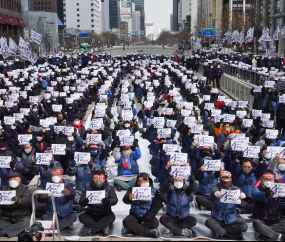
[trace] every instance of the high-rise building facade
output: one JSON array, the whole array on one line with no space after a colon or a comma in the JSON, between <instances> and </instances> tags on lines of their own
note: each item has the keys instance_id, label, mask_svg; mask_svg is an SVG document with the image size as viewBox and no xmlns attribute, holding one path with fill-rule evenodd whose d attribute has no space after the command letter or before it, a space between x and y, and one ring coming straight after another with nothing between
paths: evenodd
<instances>
[{"instance_id":1,"label":"high-rise building facade","mask_svg":"<svg viewBox=\"0 0 285 242\"><path fill-rule=\"evenodd\" d=\"M139 11L140 13L140 23L141 37L144 38L145 36L145 13L144 4L144 0L133 0L133 2L135 5L135 11Z\"/></svg>"},{"instance_id":2,"label":"high-rise building facade","mask_svg":"<svg viewBox=\"0 0 285 242\"><path fill-rule=\"evenodd\" d=\"M101 31L101 19L100 4L99 0L64 0L63 5L64 3L64 24L66 28L81 29L79 30L93 31L96 33L100 33Z\"/></svg>"},{"instance_id":3,"label":"high-rise building facade","mask_svg":"<svg viewBox=\"0 0 285 242\"><path fill-rule=\"evenodd\" d=\"M109 0L109 5L110 25L110 29L120 29L121 26L120 21L120 2L117 0Z\"/></svg>"},{"instance_id":4,"label":"high-rise building facade","mask_svg":"<svg viewBox=\"0 0 285 242\"><path fill-rule=\"evenodd\" d=\"M1 0L0 3L0 36L6 37L8 41L9 37L13 39L18 43L20 35L23 35L23 26L25 26L22 16L21 4L21 0Z\"/></svg>"},{"instance_id":5,"label":"high-rise building facade","mask_svg":"<svg viewBox=\"0 0 285 242\"><path fill-rule=\"evenodd\" d=\"M178 4L179 0L173 0L173 25L172 29L173 27L173 32L178 32L179 30L178 14Z\"/></svg>"},{"instance_id":6,"label":"high-rise building facade","mask_svg":"<svg viewBox=\"0 0 285 242\"><path fill-rule=\"evenodd\" d=\"M43 0L45 1L37 0L33 0L33 9L30 11L39 11L52 12L57 13L57 0Z\"/></svg>"}]
</instances>

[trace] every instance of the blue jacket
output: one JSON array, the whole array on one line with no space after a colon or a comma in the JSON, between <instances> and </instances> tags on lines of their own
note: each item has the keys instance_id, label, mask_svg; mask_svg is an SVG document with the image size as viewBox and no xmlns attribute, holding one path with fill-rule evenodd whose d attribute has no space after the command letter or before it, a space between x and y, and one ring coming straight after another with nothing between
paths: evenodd
<instances>
[{"instance_id":1,"label":"blue jacket","mask_svg":"<svg viewBox=\"0 0 285 242\"><path fill-rule=\"evenodd\" d=\"M51 167L49 167L48 171L47 169L47 173L46 171L44 167L45 166L36 166L35 169L35 173L40 173L40 177L41 185L42 189L46 190L46 183L48 182L52 182L51 176L51 172L53 168ZM61 167L61 163L57 161L56 160L53 167Z\"/></svg>"},{"instance_id":2,"label":"blue jacket","mask_svg":"<svg viewBox=\"0 0 285 242\"><path fill-rule=\"evenodd\" d=\"M252 198L252 189L253 187L257 182L259 178L260 176L261 178L262 173L267 167L266 163L264 161L262 165L260 162L257 168L253 168L252 172L248 175L245 175L241 168L240 163L238 162L234 162L230 170L233 176L233 184L239 188L242 192L244 192L247 197Z\"/></svg>"},{"instance_id":3,"label":"blue jacket","mask_svg":"<svg viewBox=\"0 0 285 242\"><path fill-rule=\"evenodd\" d=\"M64 183L64 187L70 191L70 195L68 196L56 197L54 198L55 202L55 206L57 211L57 215L64 217L68 215L73 213L72 202L72 201L75 197L75 192L71 183L65 182ZM47 199L43 199L46 201L43 201L39 196L39 202L46 202L46 213L49 214L53 214L53 208L52 203L50 195Z\"/></svg>"},{"instance_id":4,"label":"blue jacket","mask_svg":"<svg viewBox=\"0 0 285 242\"><path fill-rule=\"evenodd\" d=\"M202 156L200 154L200 147L199 149L195 147L192 152L192 157L193 161L197 164L196 165L195 169L191 169L193 170L194 170L194 171L199 169L204 164L204 160ZM214 160L222 159L221 158L221 153L219 147L218 149L214 151L216 152L214 154L210 154L210 157Z\"/></svg>"},{"instance_id":5,"label":"blue jacket","mask_svg":"<svg viewBox=\"0 0 285 242\"><path fill-rule=\"evenodd\" d=\"M16 171L20 173L20 174L25 171L25 169L23 163L20 161L18 161L16 165L16 169L15 171L9 168L8 169L6 168L2 168L0 169L1 171L1 190L2 188L3 187L9 185L9 180L8 175L11 174L11 173ZM22 168L22 172L18 171L17 168L17 167Z\"/></svg>"},{"instance_id":6,"label":"blue jacket","mask_svg":"<svg viewBox=\"0 0 285 242\"><path fill-rule=\"evenodd\" d=\"M193 197L192 196L188 196L185 191L182 191L179 199L176 191L173 191L172 193L168 195L167 200L167 214L168 214L173 217L185 218L189 216L190 210L190 203L193 199Z\"/></svg>"},{"instance_id":7,"label":"blue jacket","mask_svg":"<svg viewBox=\"0 0 285 242\"><path fill-rule=\"evenodd\" d=\"M151 165L155 167L155 171L156 169L158 172L158 182L166 181L166 177L167 178L163 172L161 171L166 168L167 163L169 160L170 159L168 155L163 157L159 159L158 160L159 155L155 155L150 162Z\"/></svg>"},{"instance_id":8,"label":"blue jacket","mask_svg":"<svg viewBox=\"0 0 285 242\"><path fill-rule=\"evenodd\" d=\"M139 173L139 169L138 166L137 161L141 156L141 151L139 147L130 155L130 157L128 161L128 169L126 170L124 170L124 158L122 154L120 160L115 163L118 163L118 167L117 172L118 172L118 176L127 175L132 175L137 174Z\"/></svg>"},{"instance_id":9,"label":"blue jacket","mask_svg":"<svg viewBox=\"0 0 285 242\"><path fill-rule=\"evenodd\" d=\"M213 196L213 200L212 217L217 220L220 221L224 221L226 225L227 224L230 224L236 221L237 220L236 213L236 204L225 203L221 203L220 200L220 198L215 197L214 194L216 191L220 191L221 189L218 184L211 188L211 195ZM233 186L228 190L239 190L239 188L234 186Z\"/></svg>"},{"instance_id":10,"label":"blue jacket","mask_svg":"<svg viewBox=\"0 0 285 242\"><path fill-rule=\"evenodd\" d=\"M75 189L80 191L89 190L90 188L90 182L92 181L93 177L92 171L91 170L88 165L81 165L71 169L70 170L70 166L67 170L67 175L70 176L76 176L76 184ZM95 165L94 166L95 168Z\"/></svg>"},{"instance_id":11,"label":"blue jacket","mask_svg":"<svg viewBox=\"0 0 285 242\"><path fill-rule=\"evenodd\" d=\"M258 188L254 187L252 190L252 196L254 200L254 208L252 216L253 218L257 218L265 220L275 220L280 218L280 207L278 198L274 198L270 197L271 198L266 199L263 197L263 193L266 192L266 188L260 184Z\"/></svg>"},{"instance_id":12,"label":"blue jacket","mask_svg":"<svg viewBox=\"0 0 285 242\"><path fill-rule=\"evenodd\" d=\"M211 188L218 183L218 179L216 175L216 172L212 171L209 176L209 173L205 171L204 170L203 175L200 179L196 179L199 181L199 186L197 191L203 195L208 196L211 194Z\"/></svg>"},{"instance_id":13,"label":"blue jacket","mask_svg":"<svg viewBox=\"0 0 285 242\"><path fill-rule=\"evenodd\" d=\"M132 213L130 214L135 214L137 216L141 218L143 218L145 214L149 211L152 205L153 199L157 191L155 188L152 188L151 191L151 195L152 197L150 201L143 201L137 200L132 202L130 212Z\"/></svg>"},{"instance_id":14,"label":"blue jacket","mask_svg":"<svg viewBox=\"0 0 285 242\"><path fill-rule=\"evenodd\" d=\"M148 119L153 119L154 117L154 110L151 110L151 112L148 118L147 115L146 115L144 111L143 113L143 118L142 119L143 127L144 129L147 125L147 119L150 118Z\"/></svg>"}]
</instances>

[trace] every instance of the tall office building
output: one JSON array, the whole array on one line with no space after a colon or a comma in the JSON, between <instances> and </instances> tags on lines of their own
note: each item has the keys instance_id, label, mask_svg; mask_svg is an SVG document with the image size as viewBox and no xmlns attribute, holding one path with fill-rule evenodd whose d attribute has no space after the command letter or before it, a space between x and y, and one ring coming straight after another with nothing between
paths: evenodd
<instances>
[{"instance_id":1,"label":"tall office building","mask_svg":"<svg viewBox=\"0 0 285 242\"><path fill-rule=\"evenodd\" d=\"M43 1L39 0L33 0L34 6L32 10L30 11L39 11L52 12L57 13L57 0L47 0Z\"/></svg>"},{"instance_id":2,"label":"tall office building","mask_svg":"<svg viewBox=\"0 0 285 242\"><path fill-rule=\"evenodd\" d=\"M89 31L93 31L96 33L100 33L101 31L101 19L100 4L99 0L85 0L81 1L77 0L64 0L63 5L64 3L64 24L66 28L71 28Z\"/></svg>"},{"instance_id":3,"label":"tall office building","mask_svg":"<svg viewBox=\"0 0 285 242\"><path fill-rule=\"evenodd\" d=\"M173 0L173 32L178 32L179 30L178 15L178 4L179 0Z\"/></svg>"},{"instance_id":4,"label":"tall office building","mask_svg":"<svg viewBox=\"0 0 285 242\"><path fill-rule=\"evenodd\" d=\"M173 14L170 14L170 31L173 32Z\"/></svg>"},{"instance_id":5,"label":"tall office building","mask_svg":"<svg viewBox=\"0 0 285 242\"><path fill-rule=\"evenodd\" d=\"M140 21L141 37L144 38L145 36L145 15L144 4L144 0L133 0L133 3L135 3L135 11L139 11L140 13Z\"/></svg>"},{"instance_id":6,"label":"tall office building","mask_svg":"<svg viewBox=\"0 0 285 242\"><path fill-rule=\"evenodd\" d=\"M109 0L109 4L110 24L110 29L120 29L121 26L120 21L120 2L117 0Z\"/></svg>"}]
</instances>

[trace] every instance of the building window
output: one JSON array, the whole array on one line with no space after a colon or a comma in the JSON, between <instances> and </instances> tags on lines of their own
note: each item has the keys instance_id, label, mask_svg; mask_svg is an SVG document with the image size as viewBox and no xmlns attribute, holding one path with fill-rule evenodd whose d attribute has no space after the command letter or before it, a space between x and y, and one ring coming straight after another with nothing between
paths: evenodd
<instances>
[{"instance_id":1,"label":"building window","mask_svg":"<svg viewBox=\"0 0 285 242\"><path fill-rule=\"evenodd\" d=\"M51 9L51 7L48 8Z\"/></svg>"},{"instance_id":2,"label":"building window","mask_svg":"<svg viewBox=\"0 0 285 242\"><path fill-rule=\"evenodd\" d=\"M94 25L92 25L92 28L94 28Z\"/></svg>"},{"instance_id":3,"label":"building window","mask_svg":"<svg viewBox=\"0 0 285 242\"><path fill-rule=\"evenodd\" d=\"M52 3L49 2L48 4L50 5Z\"/></svg>"},{"instance_id":4,"label":"building window","mask_svg":"<svg viewBox=\"0 0 285 242\"><path fill-rule=\"evenodd\" d=\"M44 8L45 7L42 7L42 11Z\"/></svg>"},{"instance_id":5,"label":"building window","mask_svg":"<svg viewBox=\"0 0 285 242\"><path fill-rule=\"evenodd\" d=\"M91 14L91 17L94 17L94 14Z\"/></svg>"},{"instance_id":6,"label":"building window","mask_svg":"<svg viewBox=\"0 0 285 242\"><path fill-rule=\"evenodd\" d=\"M77 25L78 29L80 26L81 25Z\"/></svg>"},{"instance_id":7,"label":"building window","mask_svg":"<svg viewBox=\"0 0 285 242\"><path fill-rule=\"evenodd\" d=\"M80 22L79 18L78 20L77 18L77 22Z\"/></svg>"},{"instance_id":8,"label":"building window","mask_svg":"<svg viewBox=\"0 0 285 242\"><path fill-rule=\"evenodd\" d=\"M77 17L81 16L79 15L81 14L77 14Z\"/></svg>"},{"instance_id":9,"label":"building window","mask_svg":"<svg viewBox=\"0 0 285 242\"><path fill-rule=\"evenodd\" d=\"M38 3L35 2L34 4L36 5Z\"/></svg>"},{"instance_id":10,"label":"building window","mask_svg":"<svg viewBox=\"0 0 285 242\"><path fill-rule=\"evenodd\" d=\"M79 11L79 9L76 10Z\"/></svg>"},{"instance_id":11,"label":"building window","mask_svg":"<svg viewBox=\"0 0 285 242\"><path fill-rule=\"evenodd\" d=\"M94 19L92 19L91 22L94 22Z\"/></svg>"},{"instance_id":12,"label":"building window","mask_svg":"<svg viewBox=\"0 0 285 242\"><path fill-rule=\"evenodd\" d=\"M35 11L37 8L38 7L35 7Z\"/></svg>"},{"instance_id":13,"label":"building window","mask_svg":"<svg viewBox=\"0 0 285 242\"><path fill-rule=\"evenodd\" d=\"M77 6L79 6L79 3L77 3Z\"/></svg>"},{"instance_id":14,"label":"building window","mask_svg":"<svg viewBox=\"0 0 285 242\"><path fill-rule=\"evenodd\" d=\"M44 8L47 9L47 7Z\"/></svg>"},{"instance_id":15,"label":"building window","mask_svg":"<svg viewBox=\"0 0 285 242\"><path fill-rule=\"evenodd\" d=\"M47 2L45 2L45 5L47 5Z\"/></svg>"}]
</instances>

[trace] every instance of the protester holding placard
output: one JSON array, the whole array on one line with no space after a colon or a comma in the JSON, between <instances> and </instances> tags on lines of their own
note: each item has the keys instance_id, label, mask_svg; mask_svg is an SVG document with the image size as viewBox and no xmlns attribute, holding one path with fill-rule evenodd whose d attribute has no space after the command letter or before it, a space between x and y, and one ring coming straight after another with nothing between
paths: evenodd
<instances>
[{"instance_id":1,"label":"protester holding placard","mask_svg":"<svg viewBox=\"0 0 285 242\"><path fill-rule=\"evenodd\" d=\"M139 127L137 122L136 121L134 122L129 121L131 120L127 120L123 122L119 122L118 125L115 129L118 130L130 130L132 136L133 134L133 137L135 133L139 131Z\"/></svg>"},{"instance_id":2,"label":"protester holding placard","mask_svg":"<svg viewBox=\"0 0 285 242\"><path fill-rule=\"evenodd\" d=\"M70 161L70 166L67 170L67 175L72 176L76 176L76 184L75 191L76 195L74 201L75 204L78 204L83 191L87 189L89 189L89 185L92 180L92 173L96 170L103 170L103 167L106 163L106 159L107 153L105 147L98 149L100 148L96 145L90 144L88 150L89 153L90 151L90 156L87 163L86 164L78 163L77 164L75 160Z\"/></svg>"},{"instance_id":3,"label":"protester holding placard","mask_svg":"<svg viewBox=\"0 0 285 242\"><path fill-rule=\"evenodd\" d=\"M270 100L274 102L276 102L276 106L274 108L274 112L276 116L276 120L279 132L282 134L282 138L285 134L285 96L285 89L281 89L280 91L280 95L278 96L273 94L277 94L278 93L271 92L270 95Z\"/></svg>"},{"instance_id":4,"label":"protester holding placard","mask_svg":"<svg viewBox=\"0 0 285 242\"><path fill-rule=\"evenodd\" d=\"M113 152L113 156L115 160L116 163L118 163L117 176L114 181L117 186L117 188L120 192L122 189L126 190L128 189L134 185L136 181L135 177L131 177L137 175L139 172L139 168L137 162L138 159L141 158L141 151L139 147L135 148L133 152L130 146L126 146L122 148L122 152L121 152L119 147L115 148ZM120 176L129 176L130 180L126 181L125 179L121 179Z\"/></svg>"},{"instance_id":5,"label":"protester holding placard","mask_svg":"<svg viewBox=\"0 0 285 242\"><path fill-rule=\"evenodd\" d=\"M263 106L263 98L264 98L262 94L262 92L255 92L255 87L252 87L251 91L250 92L251 95L254 96L254 99L252 108L258 110L262 110ZM262 85L260 85L258 86L262 88Z\"/></svg>"},{"instance_id":6,"label":"protester holding placard","mask_svg":"<svg viewBox=\"0 0 285 242\"><path fill-rule=\"evenodd\" d=\"M199 184L196 194L197 194L196 199L196 201L198 205L200 210L206 209L210 211L212 211L213 202L213 198L211 195L211 191L212 187L218 183L218 180L220 173L223 169L221 166L219 171L209 171L205 170L205 165L203 165L196 171L195 175Z\"/></svg>"},{"instance_id":7,"label":"protester holding placard","mask_svg":"<svg viewBox=\"0 0 285 242\"><path fill-rule=\"evenodd\" d=\"M33 177L33 175L30 171L32 168L36 163L36 153L41 153L42 151L41 147L37 144L36 145L35 140L31 140L29 144L25 144L23 147L23 149L18 149L20 148L19 146L15 146L13 150L13 152L16 156L21 158L21 162L22 162L25 168L25 172L22 175L22 182L27 185Z\"/></svg>"},{"instance_id":8,"label":"protester holding placard","mask_svg":"<svg viewBox=\"0 0 285 242\"><path fill-rule=\"evenodd\" d=\"M213 159L213 160L217 160L221 159L221 152L216 143L213 143L213 151L212 148L208 146L204 146L200 147L201 143L202 142L194 142L193 141L192 146L196 146L193 149L192 154L192 158L193 162L191 163L191 167L193 171L195 171L201 167L204 163L204 159L207 157L209 157Z\"/></svg>"},{"instance_id":9,"label":"protester holding placard","mask_svg":"<svg viewBox=\"0 0 285 242\"><path fill-rule=\"evenodd\" d=\"M285 240L285 221L280 219L280 213L281 215L279 201L278 197L273 197L275 192L270 189L273 187L275 178L274 173L269 169L264 170L261 178L254 187L252 191L254 202L254 209L252 214L253 220L253 227L255 230L255 237L258 239Z\"/></svg>"},{"instance_id":10,"label":"protester holding placard","mask_svg":"<svg viewBox=\"0 0 285 242\"><path fill-rule=\"evenodd\" d=\"M161 201L159 192L153 187L153 182L147 173L139 173L137 176L136 183L134 186L129 188L123 199L123 203L131 205L130 214L123 220L124 232L130 231L140 236L144 237L159 238L159 233L157 230L159 223L156 217L155 217L161 208ZM151 188L151 197L147 200L136 200L136 195L132 193L135 187L147 188Z\"/></svg>"},{"instance_id":11,"label":"protester holding placard","mask_svg":"<svg viewBox=\"0 0 285 242\"><path fill-rule=\"evenodd\" d=\"M220 171L219 183L211 188L211 194L213 198L212 218L206 220L205 225L212 230L213 238L218 239L220 235L220 237L224 238L228 238L238 240L243 240L243 235L242 233L247 231L248 227L245 222L241 219L237 219L236 212L236 204L231 202L229 203L221 202L221 199L223 196L222 190L227 190L231 191L236 190L240 191L238 187L232 185L232 176L230 172L226 171ZM245 194L241 191L239 199L243 199L246 198Z\"/></svg>"},{"instance_id":12,"label":"protester holding placard","mask_svg":"<svg viewBox=\"0 0 285 242\"><path fill-rule=\"evenodd\" d=\"M16 172L13 172L8 175L9 181L9 185L2 187L2 191L16 191L16 196L12 197L13 204L9 205L0 205L1 212L0 219L0 237L15 237L19 235L23 230L29 228L30 216L29 205L31 201L31 194L29 188L25 185L21 184L20 174Z\"/></svg>"},{"instance_id":13,"label":"protester holding placard","mask_svg":"<svg viewBox=\"0 0 285 242\"><path fill-rule=\"evenodd\" d=\"M264 114L265 113L270 113L271 115L270 119L273 120L274 120L275 114L274 112L276 107L276 101L272 101L270 97L272 97L273 92L276 97L278 95L276 90L271 88L267 88L267 87L262 89L262 94L264 99L262 109Z\"/></svg>"},{"instance_id":14,"label":"protester holding placard","mask_svg":"<svg viewBox=\"0 0 285 242\"><path fill-rule=\"evenodd\" d=\"M48 132L38 131L40 132L36 132L36 138L35 142L41 147L42 151L43 152L47 150L47 149L51 147L51 145L53 142L52 138L49 134ZM44 129L43 129L44 131L46 130Z\"/></svg>"},{"instance_id":15,"label":"protester holding placard","mask_svg":"<svg viewBox=\"0 0 285 242\"><path fill-rule=\"evenodd\" d=\"M61 230L66 228L73 229L73 224L77 219L75 214L73 214L72 202L75 197L75 192L74 192L72 184L63 180L63 169L60 167L56 167L52 170L51 174L52 178L52 182L55 184L63 184L64 190L60 191L63 196L57 197L55 200L55 205L58 218L59 222L59 229ZM42 216L41 220L52 220L53 216L53 209L51 197L47 194L43 194L38 198L38 202L41 203L46 203L46 214Z\"/></svg>"},{"instance_id":16,"label":"protester holding placard","mask_svg":"<svg viewBox=\"0 0 285 242\"><path fill-rule=\"evenodd\" d=\"M221 147L224 143L229 134L234 133L240 134L240 130L238 130L235 124L228 123L221 120L221 122L217 122L215 128L215 134L217 138L217 143L219 150L220 148L225 149Z\"/></svg>"},{"instance_id":17,"label":"protester holding placard","mask_svg":"<svg viewBox=\"0 0 285 242\"><path fill-rule=\"evenodd\" d=\"M74 120L72 123L72 126L76 129L78 134L79 134L82 139L84 135L86 130L85 129L85 128L82 122L77 115L76 117L75 115Z\"/></svg>"},{"instance_id":18,"label":"protester holding placard","mask_svg":"<svg viewBox=\"0 0 285 242\"><path fill-rule=\"evenodd\" d=\"M115 206L117 204L118 200L117 196L113 187L108 183L106 173L100 170L93 173L93 177L90 183L89 188L84 191L79 202L80 206L87 207L87 211L79 216L79 221L86 226L79 231L81 236L93 235L101 231L106 235L108 235L109 229L109 225L115 221L115 216L111 209L111 206ZM89 197L87 197L87 191L103 192L105 193L104 197L100 203L92 204L88 204L93 200Z\"/></svg>"},{"instance_id":19,"label":"protester holding placard","mask_svg":"<svg viewBox=\"0 0 285 242\"><path fill-rule=\"evenodd\" d=\"M233 178L233 184L239 188L246 196L247 197L240 202L242 203L237 205L238 209L237 209L240 214L248 214L253 212L253 205L254 201L252 197L252 189L258 180L258 179L262 174L262 173L267 167L266 163L261 160L259 160L258 166L253 168L253 163L251 159L247 158L246 158L242 160L241 161L237 159L236 160L232 165L230 170L232 174Z\"/></svg>"},{"instance_id":20,"label":"protester holding placard","mask_svg":"<svg viewBox=\"0 0 285 242\"><path fill-rule=\"evenodd\" d=\"M169 231L175 235L180 235L189 238L191 238L193 235L191 228L196 225L196 218L190 215L189 216L190 210L190 204L193 200L193 196L191 194L195 193L197 187L194 176L190 175L188 179L189 185L187 185L183 179L176 179L172 176L168 177L163 189L166 194L168 195L167 200L167 210L166 215L163 215L160 219L160 223L166 227Z\"/></svg>"},{"instance_id":21,"label":"protester holding placard","mask_svg":"<svg viewBox=\"0 0 285 242\"><path fill-rule=\"evenodd\" d=\"M159 116L158 112L153 109L154 108L149 107L145 107L145 108L140 110L137 115L139 119L140 118L142 120L143 128L146 128L147 126L147 119L153 119L155 117L159 117Z\"/></svg>"},{"instance_id":22,"label":"protester holding placard","mask_svg":"<svg viewBox=\"0 0 285 242\"><path fill-rule=\"evenodd\" d=\"M25 169L23 164L20 160L19 162L17 158L11 151L6 151L5 153L1 154L0 159L2 167L1 165L0 169L1 167L1 188L8 185L9 183L9 175L14 172L18 172L20 174L24 173Z\"/></svg>"}]
</instances>

